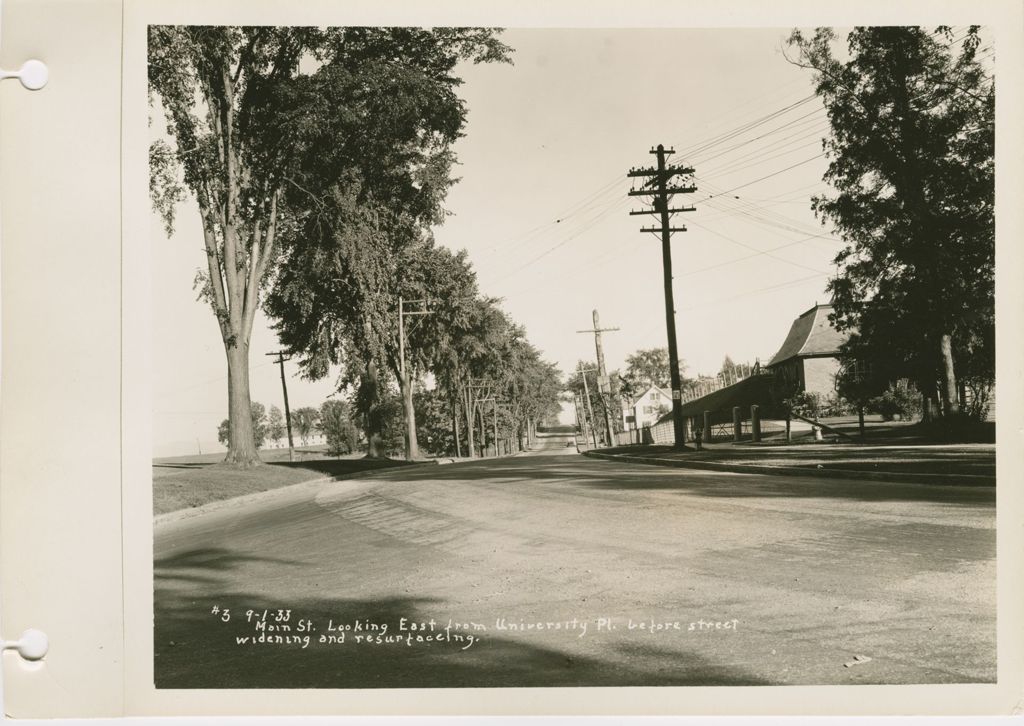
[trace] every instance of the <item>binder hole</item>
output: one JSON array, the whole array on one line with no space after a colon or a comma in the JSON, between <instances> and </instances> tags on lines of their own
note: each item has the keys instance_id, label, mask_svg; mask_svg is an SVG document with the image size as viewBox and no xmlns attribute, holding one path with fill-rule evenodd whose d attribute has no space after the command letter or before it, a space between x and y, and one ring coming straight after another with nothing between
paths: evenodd
<instances>
[{"instance_id":1,"label":"binder hole","mask_svg":"<svg viewBox=\"0 0 1024 726\"><path fill-rule=\"evenodd\" d=\"M44 658L48 651L48 638L44 632L34 629L27 629L22 634L20 638L16 641L9 641L3 644L4 649L11 649L17 651L22 658L27 661L38 661Z\"/></svg>"}]
</instances>

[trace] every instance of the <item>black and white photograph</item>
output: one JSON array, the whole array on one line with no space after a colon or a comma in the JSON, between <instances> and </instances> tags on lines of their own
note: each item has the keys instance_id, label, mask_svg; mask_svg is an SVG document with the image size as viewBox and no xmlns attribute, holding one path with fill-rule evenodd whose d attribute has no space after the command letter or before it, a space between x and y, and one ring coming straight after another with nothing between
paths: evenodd
<instances>
[{"instance_id":1,"label":"black and white photograph","mask_svg":"<svg viewBox=\"0 0 1024 726\"><path fill-rule=\"evenodd\" d=\"M849 686L997 683L996 474L996 31L986 24L687 28L148 24L146 57L147 103L149 177L148 248L151 316L153 685L158 689L450 689L546 687Z\"/></svg>"}]
</instances>

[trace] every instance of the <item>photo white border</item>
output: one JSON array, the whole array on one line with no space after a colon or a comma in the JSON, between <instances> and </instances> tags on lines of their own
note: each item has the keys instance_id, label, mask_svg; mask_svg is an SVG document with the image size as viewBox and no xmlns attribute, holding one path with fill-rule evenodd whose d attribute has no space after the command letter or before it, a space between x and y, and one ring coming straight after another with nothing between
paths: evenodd
<instances>
[{"instance_id":1,"label":"photo white border","mask_svg":"<svg viewBox=\"0 0 1024 726\"><path fill-rule=\"evenodd\" d=\"M13 96L10 82L0 89L6 108L0 111L0 199L3 203L3 413L0 446L0 579L4 635L12 638L25 627L43 627L51 637L51 651L42 668L26 669L11 652L4 655L7 711L16 716L486 714L823 714L1004 714L1020 710L1024 679L1021 604L1024 447L1024 403L1022 255L1022 147L1024 44L1021 2L1007 0L972 6L960 1L831 3L813 2L582 2L336 2L313 0L292 4L262 0L125 0L92 0L71 4L39 0L7 0L5 11L4 51L44 58L51 67L51 85L35 106ZM999 414L997 545L999 684L988 685L584 688L502 689L158 690L153 687L151 423L151 325L145 27L152 24L481 25L514 27L791 27L890 24L983 24L993 27L997 52L997 282ZM114 343L93 357L81 336L73 336L62 361L45 344L46 322L68 312L55 303L36 311L36 293L24 284L48 248L71 258L51 266L50 289L80 290L85 275L97 293L76 299L72 319L101 343L120 333L120 359ZM14 393L26 385L34 394L32 403L51 415L72 403L93 408L57 429L67 437L39 442L18 434L30 403ZM66 176L79 196L46 201L56 175ZM51 143L20 154L18 144L33 132L53 134ZM53 460L53 446L62 447L55 466L40 472L33 462ZM70 392L51 381L78 372ZM120 318L109 296L120 289ZM120 391L110 383L120 364ZM109 140L119 139L121 159Z\"/></svg>"}]
</instances>

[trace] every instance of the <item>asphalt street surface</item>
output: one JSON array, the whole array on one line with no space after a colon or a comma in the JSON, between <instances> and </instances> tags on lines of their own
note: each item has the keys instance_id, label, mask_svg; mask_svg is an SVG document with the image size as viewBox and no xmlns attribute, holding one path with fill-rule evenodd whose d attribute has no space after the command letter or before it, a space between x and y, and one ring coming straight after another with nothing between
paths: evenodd
<instances>
[{"instance_id":1,"label":"asphalt street surface","mask_svg":"<svg viewBox=\"0 0 1024 726\"><path fill-rule=\"evenodd\" d=\"M307 688L965 683L995 681L995 488L912 485L671 469L588 459L555 437L542 452L495 460L379 472L362 479L299 485L201 515L157 523L155 541L155 679L160 688Z\"/></svg>"}]
</instances>

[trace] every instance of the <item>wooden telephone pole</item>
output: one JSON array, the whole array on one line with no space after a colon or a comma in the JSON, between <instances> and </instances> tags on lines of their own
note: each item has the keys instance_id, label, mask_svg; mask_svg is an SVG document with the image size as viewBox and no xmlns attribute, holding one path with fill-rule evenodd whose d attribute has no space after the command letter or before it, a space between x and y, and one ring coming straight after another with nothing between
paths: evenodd
<instances>
[{"instance_id":1,"label":"wooden telephone pole","mask_svg":"<svg viewBox=\"0 0 1024 726\"><path fill-rule=\"evenodd\" d=\"M648 179L639 189L630 190L628 196L652 196L652 208L648 210L630 211L630 215L653 214L659 215L661 227L641 227L642 232L660 233L662 244L666 320L672 393L673 425L676 449L685 447L686 429L682 411L680 370L676 338L672 267L670 240L672 232L686 232L686 226L674 227L670 226L670 214L694 211L694 207L669 208L670 198L676 194L694 193L697 187L690 184L669 187L670 180L677 175L692 176L694 169L690 167L666 166L666 157L675 152L659 145L649 153L657 155L657 168L634 168L628 172L627 177Z\"/></svg>"},{"instance_id":2,"label":"wooden telephone pole","mask_svg":"<svg viewBox=\"0 0 1024 726\"><path fill-rule=\"evenodd\" d=\"M582 363L577 367L583 382L586 410L589 414L589 418L591 423L591 435L594 448L598 448L596 429L596 422L593 413L588 384L586 377L586 373L595 371L596 369L589 368L584 370Z\"/></svg>"},{"instance_id":3,"label":"wooden telephone pole","mask_svg":"<svg viewBox=\"0 0 1024 726\"><path fill-rule=\"evenodd\" d=\"M607 374L601 336L602 332L618 331L619 327L601 328L597 309L593 309L592 313L593 329L575 331L579 333L594 333L597 360L598 388L598 397L602 407L605 421L606 441L609 446L613 446L613 430L608 401L604 394L611 394L610 381Z\"/></svg>"},{"instance_id":4,"label":"wooden telephone pole","mask_svg":"<svg viewBox=\"0 0 1024 726\"><path fill-rule=\"evenodd\" d=\"M406 340L405 317L433 314L425 308L428 302L424 299L418 300L404 300L400 295L398 307L399 339L399 358L405 430L404 434L406 453L406 459L412 461L419 457L417 436L413 414L413 403L412 384L410 372L406 364L405 355ZM425 309L419 310L406 310L406 305L418 305Z\"/></svg>"},{"instance_id":5,"label":"wooden telephone pole","mask_svg":"<svg viewBox=\"0 0 1024 726\"><path fill-rule=\"evenodd\" d=\"M283 363L291 357L285 357L284 351L266 353L267 356L277 356L277 362L280 366L281 380L282 384L286 422L289 450L289 461L294 461L294 448L288 398L286 383L286 378L284 372Z\"/></svg>"}]
</instances>

